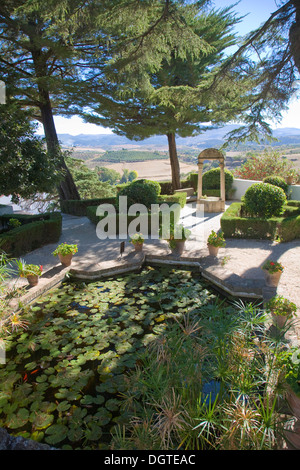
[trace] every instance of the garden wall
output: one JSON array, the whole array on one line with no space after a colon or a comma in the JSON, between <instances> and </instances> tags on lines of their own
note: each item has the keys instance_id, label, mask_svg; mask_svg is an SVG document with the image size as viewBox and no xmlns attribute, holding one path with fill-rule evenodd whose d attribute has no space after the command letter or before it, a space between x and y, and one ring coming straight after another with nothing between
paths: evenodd
<instances>
[{"instance_id":1,"label":"garden wall","mask_svg":"<svg viewBox=\"0 0 300 470\"><path fill-rule=\"evenodd\" d=\"M235 200L241 200L241 197L244 196L244 195L246 191L252 184L257 183L262 181L252 180L238 179L234 179L232 189L234 189L235 190L234 197ZM290 193L291 191L290 198L292 200L300 200L300 185L290 185L289 187Z\"/></svg>"}]
</instances>

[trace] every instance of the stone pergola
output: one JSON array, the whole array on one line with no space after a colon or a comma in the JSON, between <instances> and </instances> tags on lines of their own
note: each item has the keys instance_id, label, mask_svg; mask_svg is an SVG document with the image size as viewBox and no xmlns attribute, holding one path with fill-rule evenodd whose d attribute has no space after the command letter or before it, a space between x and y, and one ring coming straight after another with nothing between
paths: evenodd
<instances>
[{"instance_id":1,"label":"stone pergola","mask_svg":"<svg viewBox=\"0 0 300 470\"><path fill-rule=\"evenodd\" d=\"M218 150L213 148L209 148L204 150L199 154L198 159L198 184L197 205L204 205L204 212L223 212L225 209L225 163L223 154ZM202 182L203 164L205 160L218 160L220 164L220 197L203 197L202 190Z\"/></svg>"}]
</instances>

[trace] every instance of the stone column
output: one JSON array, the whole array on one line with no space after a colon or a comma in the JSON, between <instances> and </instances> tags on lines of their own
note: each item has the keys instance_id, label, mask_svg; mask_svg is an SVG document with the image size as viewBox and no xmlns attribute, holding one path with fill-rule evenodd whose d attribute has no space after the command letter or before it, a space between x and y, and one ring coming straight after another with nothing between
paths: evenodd
<instances>
[{"instance_id":1,"label":"stone column","mask_svg":"<svg viewBox=\"0 0 300 470\"><path fill-rule=\"evenodd\" d=\"M224 201L225 201L225 173L224 168L225 166L224 161L220 161L220 192L221 200Z\"/></svg>"},{"instance_id":2,"label":"stone column","mask_svg":"<svg viewBox=\"0 0 300 470\"><path fill-rule=\"evenodd\" d=\"M197 199L197 203L199 203L201 198L202 198L202 181L203 165L203 161L198 161L198 188Z\"/></svg>"}]
</instances>

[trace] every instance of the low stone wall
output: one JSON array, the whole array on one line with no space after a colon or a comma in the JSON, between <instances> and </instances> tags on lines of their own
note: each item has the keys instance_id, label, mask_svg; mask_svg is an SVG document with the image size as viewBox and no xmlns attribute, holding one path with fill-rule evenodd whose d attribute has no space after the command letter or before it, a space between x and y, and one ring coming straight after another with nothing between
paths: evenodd
<instances>
[{"instance_id":1,"label":"low stone wall","mask_svg":"<svg viewBox=\"0 0 300 470\"><path fill-rule=\"evenodd\" d=\"M254 180L238 179L234 179L232 189L234 189L235 190L234 195L234 199L237 200L241 200L241 198L245 193L248 188L254 183L262 182L260 181ZM289 186L290 194L290 199L293 200L300 200L300 185L291 185Z\"/></svg>"}]
</instances>

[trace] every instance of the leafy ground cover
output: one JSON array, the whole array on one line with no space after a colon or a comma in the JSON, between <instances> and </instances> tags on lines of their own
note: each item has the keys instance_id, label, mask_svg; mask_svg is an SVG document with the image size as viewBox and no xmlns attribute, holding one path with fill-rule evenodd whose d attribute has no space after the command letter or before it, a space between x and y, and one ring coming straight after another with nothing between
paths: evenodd
<instances>
[{"instance_id":1,"label":"leafy ground cover","mask_svg":"<svg viewBox=\"0 0 300 470\"><path fill-rule=\"evenodd\" d=\"M24 313L22 329L11 333L6 339L6 364L0 365L0 426L6 428L12 434L31 438L57 447L71 449L101 449L110 445L111 432L115 425L121 425L128 422L129 412L122 408L122 394L127 392L127 372L135 368L145 347L164 332L169 319L181 319L188 309L197 308L219 301L217 296L208 289L208 285L197 274L186 271L155 269L148 267L138 274L133 274L86 284L66 283L50 292Z\"/></svg>"}]
</instances>

